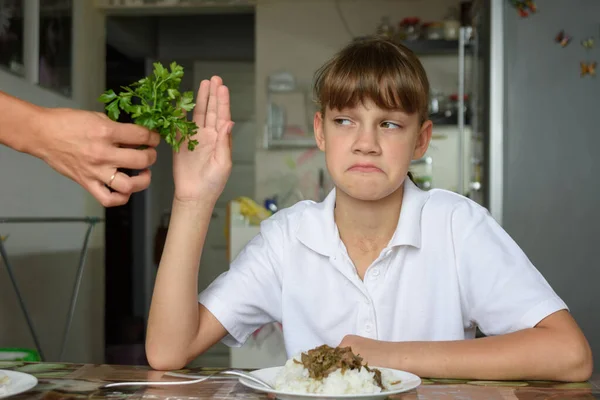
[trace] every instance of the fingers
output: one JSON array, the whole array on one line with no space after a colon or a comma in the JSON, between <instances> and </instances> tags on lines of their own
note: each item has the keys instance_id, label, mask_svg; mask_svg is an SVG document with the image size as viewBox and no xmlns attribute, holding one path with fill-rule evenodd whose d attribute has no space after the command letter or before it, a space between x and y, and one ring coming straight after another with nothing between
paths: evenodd
<instances>
[{"instance_id":1,"label":"fingers","mask_svg":"<svg viewBox=\"0 0 600 400\"><path fill-rule=\"evenodd\" d=\"M110 188L105 185L109 182L103 182L111 177L101 177L100 180L94 182L89 188L89 192L105 207L112 207L126 204L129 200L132 194L147 189L151 182L151 174L150 170L145 170L134 176L129 176L121 172L116 172L114 178L110 184Z\"/></svg>"},{"instance_id":2,"label":"fingers","mask_svg":"<svg viewBox=\"0 0 600 400\"><path fill-rule=\"evenodd\" d=\"M222 82L221 78L217 76L213 76L210 82L209 95L207 109L206 114L205 127L212 128L217 128L217 93L220 86L222 86Z\"/></svg>"},{"instance_id":3,"label":"fingers","mask_svg":"<svg viewBox=\"0 0 600 400\"><path fill-rule=\"evenodd\" d=\"M202 81L199 88L193 118L198 126L203 127L215 128L217 130L221 130L231 118L229 100L229 92L227 88L223 86L222 79L217 76L213 76L210 81L206 80Z\"/></svg>"},{"instance_id":4,"label":"fingers","mask_svg":"<svg viewBox=\"0 0 600 400\"><path fill-rule=\"evenodd\" d=\"M217 88L217 130L220 132L231 119L230 102L230 98L229 91L227 86L222 85Z\"/></svg>"},{"instance_id":5,"label":"fingers","mask_svg":"<svg viewBox=\"0 0 600 400\"><path fill-rule=\"evenodd\" d=\"M202 80L198 92L197 96L196 105L194 109L193 117L194 121L200 127L205 126L206 115L209 95L210 81L206 80Z\"/></svg>"},{"instance_id":6,"label":"fingers","mask_svg":"<svg viewBox=\"0 0 600 400\"><path fill-rule=\"evenodd\" d=\"M111 207L123 205L127 203L129 199L130 195L117 192L111 192L103 183L99 181L95 181L89 189L89 192L99 201L102 206L107 207Z\"/></svg>"},{"instance_id":7,"label":"fingers","mask_svg":"<svg viewBox=\"0 0 600 400\"><path fill-rule=\"evenodd\" d=\"M119 168L122 168L138 170L143 170L148 168L156 162L157 156L157 151L153 148L142 149L144 150L125 148L115 148L110 154L110 158L106 162Z\"/></svg>"},{"instance_id":8,"label":"fingers","mask_svg":"<svg viewBox=\"0 0 600 400\"><path fill-rule=\"evenodd\" d=\"M134 176L129 176L122 172L117 172L114 179L110 184L110 188L119 193L128 196L132 194L146 189L150 185L151 179L151 175L150 170L147 169Z\"/></svg>"},{"instance_id":9,"label":"fingers","mask_svg":"<svg viewBox=\"0 0 600 400\"><path fill-rule=\"evenodd\" d=\"M216 151L220 160L227 160L231 163L231 131L235 123L231 122L226 123L223 129L218 132L218 136L216 148Z\"/></svg>"},{"instance_id":10,"label":"fingers","mask_svg":"<svg viewBox=\"0 0 600 400\"><path fill-rule=\"evenodd\" d=\"M141 126L130 123L115 123L112 124L113 128L113 132L112 139L117 143L127 145L147 146L156 147L160 142L160 135Z\"/></svg>"}]
</instances>

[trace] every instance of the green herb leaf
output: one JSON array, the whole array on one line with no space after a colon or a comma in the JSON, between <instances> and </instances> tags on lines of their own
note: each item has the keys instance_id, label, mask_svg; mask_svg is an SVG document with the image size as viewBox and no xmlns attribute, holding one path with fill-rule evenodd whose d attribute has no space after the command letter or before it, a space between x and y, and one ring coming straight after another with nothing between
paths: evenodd
<instances>
[{"instance_id":1,"label":"green herb leaf","mask_svg":"<svg viewBox=\"0 0 600 400\"><path fill-rule=\"evenodd\" d=\"M157 121L155 120L151 114L146 114L139 116L136 121L136 123L145 127L151 130L154 130L158 125Z\"/></svg>"},{"instance_id":2,"label":"green herb leaf","mask_svg":"<svg viewBox=\"0 0 600 400\"><path fill-rule=\"evenodd\" d=\"M170 99L172 100L179 97L180 95L179 91L176 89L169 88L168 90L169 98Z\"/></svg>"},{"instance_id":3,"label":"green herb leaf","mask_svg":"<svg viewBox=\"0 0 600 400\"><path fill-rule=\"evenodd\" d=\"M107 105L105 108L107 110L109 118L113 120L117 120L119 117L120 113L119 106L119 102L116 100Z\"/></svg>"},{"instance_id":4,"label":"green herb leaf","mask_svg":"<svg viewBox=\"0 0 600 400\"><path fill-rule=\"evenodd\" d=\"M191 138L197 133L198 127L194 122L186 120L186 112L192 111L195 106L192 92L181 93L179 88L184 72L183 67L174 62L169 65L169 69L165 68L160 62L155 62L153 74L122 88L124 90L117 95L112 89L108 90L99 97L99 101L106 104L105 109L109 117L116 121L122 112L130 115L134 123L158 132L163 138L175 151L179 151L181 144L187 141L188 150L194 150L199 141Z\"/></svg>"},{"instance_id":5,"label":"green herb leaf","mask_svg":"<svg viewBox=\"0 0 600 400\"><path fill-rule=\"evenodd\" d=\"M168 74L168 71L163 67L161 63L157 62L153 64L154 66L154 75L158 81L166 78Z\"/></svg>"},{"instance_id":6,"label":"green herb leaf","mask_svg":"<svg viewBox=\"0 0 600 400\"><path fill-rule=\"evenodd\" d=\"M193 93L191 92L185 92L179 101L178 108L188 111L190 111L194 108L193 97Z\"/></svg>"},{"instance_id":7,"label":"green herb leaf","mask_svg":"<svg viewBox=\"0 0 600 400\"><path fill-rule=\"evenodd\" d=\"M119 107L126 112L131 112L132 107L131 100L131 96L124 96L119 98Z\"/></svg>"},{"instance_id":8,"label":"green herb leaf","mask_svg":"<svg viewBox=\"0 0 600 400\"><path fill-rule=\"evenodd\" d=\"M107 103L113 100L118 97L117 96L116 93L111 89L103 94L99 97L99 101L103 103Z\"/></svg>"}]
</instances>

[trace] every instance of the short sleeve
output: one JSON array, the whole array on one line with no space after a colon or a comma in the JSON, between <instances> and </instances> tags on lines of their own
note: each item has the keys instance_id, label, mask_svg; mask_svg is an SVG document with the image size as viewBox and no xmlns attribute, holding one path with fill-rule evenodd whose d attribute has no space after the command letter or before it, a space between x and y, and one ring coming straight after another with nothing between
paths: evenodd
<instances>
[{"instance_id":1,"label":"short sleeve","mask_svg":"<svg viewBox=\"0 0 600 400\"><path fill-rule=\"evenodd\" d=\"M483 333L489 336L505 334L533 327L550 314L563 309L567 309L566 305L550 286L546 280L534 266L516 243L493 218L486 209L478 205L468 203L459 206L454 210L452 222L455 245L455 253L461 292L469 310L469 319L480 328Z\"/></svg>"},{"instance_id":2,"label":"short sleeve","mask_svg":"<svg viewBox=\"0 0 600 400\"><path fill-rule=\"evenodd\" d=\"M238 347L244 344L249 336L259 328L266 324L277 321L281 321L281 282L279 274L281 255L281 236L277 234L277 222L268 220L262 223L261 230L242 250L230 265L230 269L222 274L203 291L199 294L198 301L206 307L220 322L228 332L228 336L223 339L223 343L231 347Z\"/></svg>"}]
</instances>

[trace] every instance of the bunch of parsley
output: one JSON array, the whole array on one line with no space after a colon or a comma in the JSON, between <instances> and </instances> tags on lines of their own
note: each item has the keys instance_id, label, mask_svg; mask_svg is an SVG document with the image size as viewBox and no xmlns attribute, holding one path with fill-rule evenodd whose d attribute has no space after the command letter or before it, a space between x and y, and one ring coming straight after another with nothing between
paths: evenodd
<instances>
[{"instance_id":1,"label":"bunch of parsley","mask_svg":"<svg viewBox=\"0 0 600 400\"><path fill-rule=\"evenodd\" d=\"M153 74L138 81L126 87L121 88L125 90L117 94L111 89L101 95L99 101L106 104L105 108L110 119L116 121L122 111L131 115L133 122L159 133L164 139L175 151L179 151L180 146L186 139L188 142L188 149L193 151L198 141L190 138L197 133L198 126L192 121L188 121L185 112L194 109L193 92L180 93L179 88L184 73L183 67L174 62L170 63L170 71L159 62L155 62Z\"/></svg>"}]
</instances>

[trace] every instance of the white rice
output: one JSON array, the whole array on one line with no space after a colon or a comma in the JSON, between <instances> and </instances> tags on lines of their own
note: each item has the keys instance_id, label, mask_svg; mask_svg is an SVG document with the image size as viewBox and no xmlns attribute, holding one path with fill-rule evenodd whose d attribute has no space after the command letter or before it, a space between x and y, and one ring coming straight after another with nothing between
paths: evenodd
<instances>
[{"instance_id":1,"label":"white rice","mask_svg":"<svg viewBox=\"0 0 600 400\"><path fill-rule=\"evenodd\" d=\"M297 356L288 360L276 377L275 386L275 390L291 393L306 394L310 393L332 395L355 394L370 394L379 393L383 390L374 382L374 372L369 372L365 368L350 370L346 370L344 373L339 369L330 374L325 378L321 380L310 378L308 370L301 364L294 362L294 358L299 361L301 357ZM390 387L390 381L385 371L382 371L382 385L387 388Z\"/></svg>"}]
</instances>

